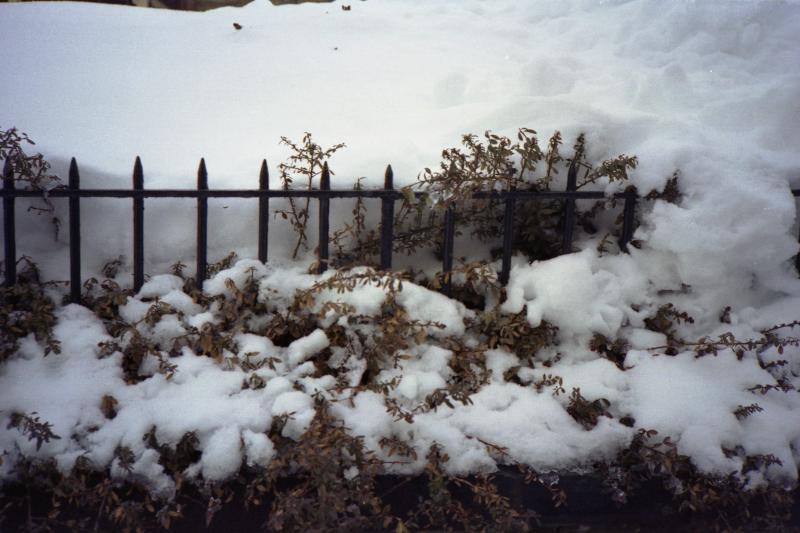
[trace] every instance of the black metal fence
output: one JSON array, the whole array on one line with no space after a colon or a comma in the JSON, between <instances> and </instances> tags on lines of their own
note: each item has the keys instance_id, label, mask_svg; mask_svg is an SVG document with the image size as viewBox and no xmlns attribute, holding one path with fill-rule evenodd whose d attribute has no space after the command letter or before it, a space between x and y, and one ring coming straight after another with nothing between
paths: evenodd
<instances>
[{"instance_id":1,"label":"black metal fence","mask_svg":"<svg viewBox=\"0 0 800 533\"><path fill-rule=\"evenodd\" d=\"M197 203L196 256L196 283L201 289L207 272L208 198L258 198L258 259L266 263L268 256L269 204L271 198L313 198L318 200L318 273L325 272L329 261L330 201L334 198L375 198L381 200L380 251L380 269L389 271L392 267L393 229L395 202L404 198L403 194L394 188L392 167L387 165L383 189L331 189L327 163L323 169L318 189L304 190L270 189L267 162L263 160L260 168L258 189L209 189L207 172L204 159L199 164L196 189L145 189L142 162L138 156L134 164L132 189L81 189L79 171L75 157L71 160L67 186L48 191L49 198L69 198L69 222L70 302L79 303L81 298L81 249L80 198L131 198L133 221L133 288L138 292L144 281L144 198L195 198ZM577 169L573 163L569 169L565 191L498 191L473 193L473 198L501 201L504 205L502 260L499 281L504 285L508 282L515 229L514 224L515 209L518 202L552 199L563 200L562 253L571 252L575 217L575 201L581 199L602 199L606 197L602 191L577 191ZM39 197L42 191L16 189L10 160L6 160L3 172L3 187L0 193L3 199L4 229L5 286L16 284L16 244L15 199L21 197ZM449 205L444 214L442 257L443 293L450 295L455 229L455 210ZM633 189L613 195L624 200L622 233L619 242L620 249L626 252L634 230L634 213L638 197ZM793 195L800 198L800 189L793 189ZM800 271L800 253L795 262Z\"/></svg>"}]
</instances>

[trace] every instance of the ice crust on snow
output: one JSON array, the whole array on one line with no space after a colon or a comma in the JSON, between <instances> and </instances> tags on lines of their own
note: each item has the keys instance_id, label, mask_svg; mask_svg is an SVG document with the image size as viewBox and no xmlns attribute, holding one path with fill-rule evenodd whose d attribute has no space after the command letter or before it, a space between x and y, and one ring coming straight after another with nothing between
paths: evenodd
<instances>
[{"instance_id":1,"label":"ice crust on snow","mask_svg":"<svg viewBox=\"0 0 800 533\"><path fill-rule=\"evenodd\" d=\"M212 189L255 187L259 160L268 155L271 168L288 154L277 142L282 134L294 139L309 129L324 146L344 140L349 147L334 157L335 187L350 187L349 176L367 175L370 187L388 161L393 165L398 185L405 184L464 133L490 129L509 135L519 126L534 126L542 136L561 129L567 146L581 130L587 133L590 162L625 152L640 157L630 181L644 194L678 171L685 196L678 205L660 201L640 207L639 247L624 255L596 253L599 236L581 238L573 254L531 264L516 256L502 313L523 313L532 327L545 321L558 327L558 342L529 362L502 348L485 352L489 381L470 400L417 415L412 424L391 418L382 396L370 390L331 404L331 411L379 457L387 459L379 439L395 436L410 440L420 459L392 466L398 473L419 472L430 444L439 443L449 455L451 472L491 471L497 464L481 440L507 448L511 457L541 470L574 470L612 456L628 444L635 430L618 422L624 415L674 441L701 471L724 476L741 468L744 455L772 454L782 462L748 475L749 483L796 483L800 448L800 405L796 391L754 394L750 387L775 384L776 373L800 388L800 350L759 352L762 361L788 361L779 371L766 372L751 355L740 360L729 350L695 359L693 352L663 355L667 335L647 329L644 321L668 301L695 317L695 324L681 324L675 334L688 340L730 332L740 339L757 338L763 328L800 318L800 285L789 261L797 251L797 208L789 187L800 187L797 52L800 47L800 6L795 2L716 4L636 0L628 2L538 2L447 0L434 3L388 1L362 3L347 12L321 5L273 7L264 2L198 14L67 3L0 4L0 36L10 77L0 87L2 125L28 132L62 177L72 155L81 163L82 187L129 188L129 166L137 152L144 159L146 187L194 188L192 171L201 155L207 158ZM151 356L141 367L141 383L125 385L119 351L102 357L97 343L111 340L100 320L83 307L59 307L55 331L62 353L48 355L33 335L20 340L18 351L0 366L0 450L8 453L0 467L0 477L9 477L15 457L52 458L66 471L82 456L120 476L144 480L156 494L168 496L175 487L142 437L152 431L159 443L174 447L187 432L195 433L202 456L185 474L211 481L227 479L243 464L267 465L276 452L267 432L275 417L286 417L283 435L297 440L315 415L314 395L335 399L333 376L316 376L318 356L345 370L350 387L359 384L367 363L332 345L324 330L343 318L332 313L309 334L284 348L255 333L238 333L219 361L182 349L170 380ZM440 341L465 335L474 313L455 301L413 283L404 283L395 300L414 320L439 323L393 367L381 369L380 381L398 381L390 396L411 410L451 378L453 353ZM271 227L269 263L246 258L204 282L206 296L228 298L252 280L270 312L286 312L295 294L335 275L308 275L309 254L289 263L295 237L279 219ZM155 275L119 309L121 318L164 349L183 334L220 323L219 308L195 304L178 275ZM163 274L176 261L193 262L194 208L192 202L147 199L146 272ZM130 227L115 201L82 199L84 276L95 275L109 258L130 253ZM211 199L209 257L255 257L255 201ZM46 279L64 279L67 243L38 219L26 220L17 250L37 260ZM356 314L379 317L387 292L369 283L351 292L321 291L314 295L315 312L331 301L352 306ZM565 410L573 387L589 399L607 398L612 415L587 432ZM37 413L60 436L39 449L6 422L13 412ZM626 340L630 349L620 367L587 348L595 334ZM465 235L456 239L456 254L471 259L488 256ZM534 386L545 374L562 377L565 394ZM429 257L395 258L397 265L426 269L437 260ZM130 474L113 457L119 446L131 449L135 460ZM118 400L116 417L108 421L99 408L104 394ZM333 222L349 220L351 205L332 201ZM142 321L154 304L170 307L153 326ZM764 410L740 420L733 412L755 402ZM249 373L230 362L273 362ZM254 375L265 382L263 388L242 388ZM229 20L234 13L245 29L232 32ZM735 458L724 455L722 447L742 450ZM45 26L47 35L28 30Z\"/></svg>"}]
</instances>

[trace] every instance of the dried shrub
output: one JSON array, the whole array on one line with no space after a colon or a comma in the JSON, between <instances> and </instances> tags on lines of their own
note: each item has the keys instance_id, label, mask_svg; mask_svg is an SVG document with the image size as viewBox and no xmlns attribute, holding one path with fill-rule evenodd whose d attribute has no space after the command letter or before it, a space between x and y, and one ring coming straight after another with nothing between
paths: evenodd
<instances>
[{"instance_id":1,"label":"dried shrub","mask_svg":"<svg viewBox=\"0 0 800 533\"><path fill-rule=\"evenodd\" d=\"M428 451L425 472L427 480L427 494L420 498L420 502L408 515L398 522L396 530L400 531L419 530L441 530L448 531L471 530L529 531L531 525L537 521L537 514L530 510L518 510L510 502L509 496L501 494L491 475L479 475L469 478L447 474L445 466L449 458L435 442Z\"/></svg>"},{"instance_id":2,"label":"dried shrub","mask_svg":"<svg viewBox=\"0 0 800 533\"><path fill-rule=\"evenodd\" d=\"M101 319L107 321L119 321L119 307L125 304L129 297L133 295L133 290L122 288L117 282L112 279L104 279L100 281L93 277L86 280L83 285L84 290L81 297L82 304L89 308Z\"/></svg>"},{"instance_id":3,"label":"dried shrub","mask_svg":"<svg viewBox=\"0 0 800 533\"><path fill-rule=\"evenodd\" d=\"M375 478L380 468L380 462L364 446L363 439L349 435L341 421L331 415L325 400L318 396L315 403L315 415L308 429L296 442L281 436L279 427L272 431L271 436L279 453L263 473L259 474L250 492L260 502L263 494L271 492L270 512L266 525L269 530L327 531L340 530L376 530L381 528L388 517L388 509L376 493Z\"/></svg>"},{"instance_id":4,"label":"dried shrub","mask_svg":"<svg viewBox=\"0 0 800 533\"><path fill-rule=\"evenodd\" d=\"M645 318L645 325L649 330L664 334L668 339L667 352L668 355L675 355L677 352L675 347L685 343L677 336L676 326L682 323L693 324L694 320L687 312L678 310L672 303L666 303L658 308L654 316Z\"/></svg>"},{"instance_id":5,"label":"dried shrub","mask_svg":"<svg viewBox=\"0 0 800 533\"><path fill-rule=\"evenodd\" d=\"M22 460L15 465L15 472L23 491L11 494L12 498L6 510L11 517L8 525L13 528L15 521L19 531L117 531L136 532L161 528L168 529L174 521L182 519L181 505L173 502L155 502L145 488L135 483L121 483L113 481L107 473L99 473L83 458L79 458L71 471L65 474L58 469L54 461L37 462Z\"/></svg>"},{"instance_id":6,"label":"dried shrub","mask_svg":"<svg viewBox=\"0 0 800 533\"><path fill-rule=\"evenodd\" d=\"M620 505L624 504L648 483L653 482L659 483L673 498L672 514L683 514L694 519L699 529L715 531L783 531L790 518L793 499L792 493L783 487L768 485L757 488L746 488L746 473L755 470L764 470L779 461L771 456L744 456L742 470L726 476L711 476L700 473L687 456L677 453L677 444L668 437L658 440L656 431L640 429L632 440L630 445L619 453L614 462L596 465L612 499ZM722 450L729 456L736 456L739 452L730 450Z\"/></svg>"},{"instance_id":7,"label":"dried shrub","mask_svg":"<svg viewBox=\"0 0 800 533\"><path fill-rule=\"evenodd\" d=\"M468 309L483 310L489 302L498 302L502 294L502 289L498 280L498 274L487 261L479 261L466 263L462 260L460 265L454 267L450 273L437 272L431 281L420 280L420 284L432 290L441 290L448 281L451 285L450 297L464 303Z\"/></svg>"},{"instance_id":8,"label":"dried shrub","mask_svg":"<svg viewBox=\"0 0 800 533\"><path fill-rule=\"evenodd\" d=\"M545 374L540 378L531 384L537 392L541 392L545 388L551 388L551 392L553 396L558 396L566 392L565 388L563 386L563 378L557 375Z\"/></svg>"},{"instance_id":9,"label":"dried shrub","mask_svg":"<svg viewBox=\"0 0 800 533\"><path fill-rule=\"evenodd\" d=\"M108 419L113 419L116 417L117 413L118 400L111 395L106 394L102 396L101 400L100 409L104 416Z\"/></svg>"},{"instance_id":10,"label":"dried shrub","mask_svg":"<svg viewBox=\"0 0 800 533\"><path fill-rule=\"evenodd\" d=\"M539 351L555 344L558 328L544 320L538 327L532 327L528 321L525 312L514 314L503 314L498 307L479 314L478 318L471 326L484 340L488 349L503 348L514 353L523 361L531 363Z\"/></svg>"},{"instance_id":11,"label":"dried shrub","mask_svg":"<svg viewBox=\"0 0 800 533\"><path fill-rule=\"evenodd\" d=\"M591 401L582 396L579 388L573 388L567 409L567 413L587 430L594 428L597 424L600 417L603 416L611 418L608 409L610 403L606 398L601 398Z\"/></svg>"},{"instance_id":12,"label":"dried shrub","mask_svg":"<svg viewBox=\"0 0 800 533\"><path fill-rule=\"evenodd\" d=\"M10 415L9 420L8 429L14 428L17 429L32 441L36 440L36 447L37 451L41 449L42 444L50 442L50 440L56 440L62 438L52 432L52 423L40 420L35 411L29 414L15 412Z\"/></svg>"},{"instance_id":13,"label":"dried shrub","mask_svg":"<svg viewBox=\"0 0 800 533\"><path fill-rule=\"evenodd\" d=\"M475 134L463 135L462 146L443 150L441 162L437 169L426 168L420 173L415 184L401 189L402 200L395 214L393 248L395 253L414 254L426 249L441 254L445 208L454 208L457 233L468 231L475 239L493 246L494 259L500 255L498 245L503 234L504 202L492 198L474 199L472 194L508 191L550 191L559 173L574 165L579 175L577 189L605 181L623 183L629 179L629 172L637 166L637 157L623 154L594 166L587 161L586 135L580 134L574 143L572 158L561 156L562 137L558 131L553 134L544 148L540 146L537 132L529 128L520 128L515 140L487 131L481 139ZM548 259L561 253L561 231L563 224L564 201L538 199L518 202L515 210L513 251L523 253L530 259ZM356 199L352 210L353 221L332 232L333 251L330 264L340 267L374 263L379 251L380 235L366 223L366 209L363 199ZM281 186L288 190L299 180L311 191L332 155L344 147L342 142L325 149L313 141L311 134L305 133L301 141L296 143L284 137L281 142L290 148L291 153L287 161L279 166ZM308 223L310 219L311 198L300 201L289 199L289 207L275 212L290 223L298 237L291 257L296 258L301 249L308 249ZM593 203L587 210L580 201L575 207L579 227L590 233L598 231L592 221L600 212L617 206L614 198ZM360 178L353 186L358 190L362 187ZM620 216L615 224L622 225Z\"/></svg>"},{"instance_id":14,"label":"dried shrub","mask_svg":"<svg viewBox=\"0 0 800 533\"><path fill-rule=\"evenodd\" d=\"M652 201L659 200L674 204L679 204L683 196L679 183L679 173L676 171L671 177L667 179L664 186L661 191L653 190L646 195L644 199Z\"/></svg>"},{"instance_id":15,"label":"dried shrub","mask_svg":"<svg viewBox=\"0 0 800 533\"><path fill-rule=\"evenodd\" d=\"M335 230L330 236L330 243L333 248L332 259L330 263L334 268L338 268L360 264L360 265L377 266L375 260L378 251L377 246L370 247L367 243L379 243L379 236L374 228L368 228L366 220L367 214L367 207L364 198L359 197L354 200L353 208L351 212L352 218L352 223L345 222L343 227ZM356 179L353 189L357 191L363 190L362 182L365 178ZM368 251L369 253L362 255L357 254Z\"/></svg>"},{"instance_id":16,"label":"dried shrub","mask_svg":"<svg viewBox=\"0 0 800 533\"><path fill-rule=\"evenodd\" d=\"M60 353L60 343L54 336L52 331L55 324L55 305L45 292L47 288L57 286L57 282L42 282L38 268L28 257L22 257L19 261L23 268L18 274L17 284L9 287L0 287L0 364L18 351L20 339L32 333L37 340L45 345L45 354Z\"/></svg>"},{"instance_id":17,"label":"dried shrub","mask_svg":"<svg viewBox=\"0 0 800 533\"><path fill-rule=\"evenodd\" d=\"M739 405L737 409L734 411L734 415L740 420L759 412L763 412L763 408L756 403L745 406Z\"/></svg>"},{"instance_id":18,"label":"dried shrub","mask_svg":"<svg viewBox=\"0 0 800 533\"><path fill-rule=\"evenodd\" d=\"M589 347L592 351L596 352L612 362L621 370L625 370L624 363L625 358L630 347L628 342L624 339L619 338L612 341L605 336L599 333L594 335L590 343Z\"/></svg>"},{"instance_id":19,"label":"dried shrub","mask_svg":"<svg viewBox=\"0 0 800 533\"><path fill-rule=\"evenodd\" d=\"M605 179L612 182L628 180L628 171L637 166L637 158L623 155L594 167L586 161L586 139L582 133L575 142L573 158L563 158L559 150L562 142L560 133L556 131L542 150L535 130L521 127L515 140L486 131L482 142L476 135L470 134L462 136L462 148L444 149L438 170L424 169L414 187L423 193L421 200L414 200L412 195L407 194L396 216L395 251L410 254L424 248L440 249L444 209L450 207L454 208L456 228L469 228L470 234L479 241L496 245L503 236L504 202L493 199L473 199L472 194L499 191L549 191L558 173L572 163L582 174L577 184L578 189ZM511 249L523 253L530 259L548 259L561 252L561 234L564 201L541 200L517 202L513 227L517 228ZM587 214L576 208L578 219L592 218L607 205L599 202Z\"/></svg>"},{"instance_id":20,"label":"dried shrub","mask_svg":"<svg viewBox=\"0 0 800 533\"><path fill-rule=\"evenodd\" d=\"M767 349L774 348L779 355L783 354L786 347L800 347L800 338L792 336L781 336L780 330L800 326L800 321L794 321L789 323L778 324L761 331L761 337L756 339L739 340L730 332L722 333L715 341L709 337L703 337L693 342L678 339L672 331L672 337L668 336L670 343L666 346L651 347L652 351L665 349L668 354L675 354L679 348L691 349L695 354L696 358L707 356L717 356L721 350L730 350L735 354L738 360L743 360L747 354L755 357L760 367L770 373L776 380L775 384L759 384L747 390L764 394L772 390L787 392L795 389L791 382L792 374L785 368L789 362L785 359L771 360L764 360L764 353ZM680 320L692 320L684 313L677 313ZM661 308L667 308L671 314L676 312L670 303ZM664 320L669 323L669 318Z\"/></svg>"},{"instance_id":21,"label":"dried shrub","mask_svg":"<svg viewBox=\"0 0 800 533\"><path fill-rule=\"evenodd\" d=\"M191 465L197 462L201 458L201 453L198 449L199 441L194 431L185 433L174 447L159 442L156 435L157 431L157 427L153 427L143 436L143 440L148 447L158 452L159 456L159 464L164 467L166 473L176 479L179 479L184 471Z\"/></svg>"},{"instance_id":22,"label":"dried shrub","mask_svg":"<svg viewBox=\"0 0 800 533\"><path fill-rule=\"evenodd\" d=\"M396 368L405 356L404 351L427 340L432 331L444 329L444 325L436 322L413 319L397 301L395 296L402 290L405 277L402 273L385 273L367 269L363 271L340 271L304 290L297 291L287 313L280 321L288 323L308 324L308 329L330 323L334 324L326 327L326 331L333 345L344 348L349 356L366 361L366 367L359 384L368 390L381 385L374 380L383 368ZM340 293L351 292L357 288L370 285L384 290L386 294L378 315L372 316L357 315L349 306L330 300L317 307L317 297L322 293ZM337 318L346 318L346 327L339 326Z\"/></svg>"},{"instance_id":23,"label":"dried shrub","mask_svg":"<svg viewBox=\"0 0 800 533\"><path fill-rule=\"evenodd\" d=\"M54 230L54 238L57 240L62 221L55 215L55 207L47 195L48 191L62 186L60 178L50 172L50 165L41 154L27 154L24 147L35 144L26 134L14 128L4 129L0 126L0 161L4 162L3 168L5 173L6 164L12 179L26 190L33 190L41 193L37 203L29 206L28 211L44 215L49 217Z\"/></svg>"},{"instance_id":24,"label":"dried shrub","mask_svg":"<svg viewBox=\"0 0 800 533\"><path fill-rule=\"evenodd\" d=\"M285 137L281 137L281 143L289 147L291 153L286 163L280 163L279 168L279 178L284 189L289 191L295 181L304 181L309 191L313 188L314 180L321 175L327 164L328 159L336 152L346 145L342 143L336 144L328 148L324 148L312 141L312 134L305 132L300 143L296 143ZM300 202L290 197L288 209L276 211L276 216L280 215L283 219L288 221L297 235L297 241L293 250L292 259L296 259L301 249L307 249L308 236L306 232L310 214L311 198L306 198Z\"/></svg>"}]
</instances>

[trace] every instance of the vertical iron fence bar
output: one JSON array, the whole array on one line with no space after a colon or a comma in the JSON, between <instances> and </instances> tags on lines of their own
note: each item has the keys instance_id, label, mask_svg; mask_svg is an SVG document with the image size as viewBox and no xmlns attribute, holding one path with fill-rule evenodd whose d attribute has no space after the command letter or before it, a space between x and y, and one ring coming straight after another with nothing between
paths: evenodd
<instances>
[{"instance_id":1,"label":"vertical iron fence bar","mask_svg":"<svg viewBox=\"0 0 800 533\"><path fill-rule=\"evenodd\" d=\"M6 157L2 175L3 179L3 188L10 194L3 199L4 217L4 236L5 286L10 287L16 283L16 253L15 230L15 198L13 194L15 187L13 176L13 169L9 157Z\"/></svg>"},{"instance_id":2,"label":"vertical iron fence bar","mask_svg":"<svg viewBox=\"0 0 800 533\"><path fill-rule=\"evenodd\" d=\"M452 282L451 277L452 273L454 244L455 222L455 213L452 204L447 207L444 217L444 233L442 246L443 278L442 292L447 296L451 295Z\"/></svg>"},{"instance_id":3,"label":"vertical iron fence bar","mask_svg":"<svg viewBox=\"0 0 800 533\"><path fill-rule=\"evenodd\" d=\"M565 201L564 222L563 232L562 251L563 254L568 254L572 252L572 245L574 226L575 198L568 197ZM567 181L566 192L572 192L577 189L577 158L574 157L569 167Z\"/></svg>"},{"instance_id":4,"label":"vertical iron fence bar","mask_svg":"<svg viewBox=\"0 0 800 533\"><path fill-rule=\"evenodd\" d=\"M623 252L628 253L628 245L632 238L634 230L634 220L637 192L635 188L631 186L626 189L625 194L625 201L623 211L623 228L619 243L619 247Z\"/></svg>"},{"instance_id":5,"label":"vertical iron fence bar","mask_svg":"<svg viewBox=\"0 0 800 533\"><path fill-rule=\"evenodd\" d=\"M795 200L795 205L797 205L797 200L800 200L800 189L792 189L791 192ZM795 258L795 266L796 270L800 275L800 253L799 251ZM798 228L798 242L800 242L800 225ZM800 211L797 212L800 213Z\"/></svg>"},{"instance_id":6,"label":"vertical iron fence bar","mask_svg":"<svg viewBox=\"0 0 800 533\"><path fill-rule=\"evenodd\" d=\"M505 201L505 207L503 223L504 228L503 239L502 265L499 280L503 287L509 282L512 247L514 237L514 222L516 198L510 195Z\"/></svg>"},{"instance_id":7,"label":"vertical iron fence bar","mask_svg":"<svg viewBox=\"0 0 800 533\"><path fill-rule=\"evenodd\" d=\"M326 271L328 265L329 255L329 209L330 199L320 195L319 202L318 262L317 273L321 274ZM323 167L320 183L320 190L330 190L330 175L327 163L325 163Z\"/></svg>"},{"instance_id":8,"label":"vertical iron fence bar","mask_svg":"<svg viewBox=\"0 0 800 533\"><path fill-rule=\"evenodd\" d=\"M134 196L133 201L133 290L138 293L142 286L144 281L144 274L143 270L144 260L144 198ZM143 191L143 170L141 161L138 155L135 161L133 173L133 189L139 191Z\"/></svg>"},{"instance_id":9,"label":"vertical iron fence bar","mask_svg":"<svg viewBox=\"0 0 800 533\"><path fill-rule=\"evenodd\" d=\"M81 254L80 227L80 198L78 194L80 187L80 178L76 159L73 157L70 162L68 184L68 190L70 191L69 202L70 279L70 302L75 304L80 303L81 297Z\"/></svg>"},{"instance_id":10,"label":"vertical iron fence bar","mask_svg":"<svg viewBox=\"0 0 800 533\"><path fill-rule=\"evenodd\" d=\"M380 252L380 269L386 271L391 270L392 264L393 232L394 214L394 207L395 201L394 197L383 197L381 207ZM388 165L385 172L384 190L393 190L393 171L391 165Z\"/></svg>"},{"instance_id":11,"label":"vertical iron fence bar","mask_svg":"<svg viewBox=\"0 0 800 533\"><path fill-rule=\"evenodd\" d=\"M207 271L207 229L208 207L208 196L200 194L197 199L197 238L196 261L196 284L198 289L202 290ZM204 158L201 158L197 175L197 187L198 191L208 191L208 177Z\"/></svg>"},{"instance_id":12,"label":"vertical iron fence bar","mask_svg":"<svg viewBox=\"0 0 800 533\"><path fill-rule=\"evenodd\" d=\"M798 253L795 257L795 266L798 273L799 275L800 273L800 252L798 252ZM800 242L800 230L798 230L798 242Z\"/></svg>"},{"instance_id":13,"label":"vertical iron fence bar","mask_svg":"<svg viewBox=\"0 0 800 533\"><path fill-rule=\"evenodd\" d=\"M258 248L258 258L260 262L265 263L268 258L269 211L269 197L265 196L259 197ZM259 186L260 190L269 190L269 173L266 159L263 159L259 175Z\"/></svg>"}]
</instances>

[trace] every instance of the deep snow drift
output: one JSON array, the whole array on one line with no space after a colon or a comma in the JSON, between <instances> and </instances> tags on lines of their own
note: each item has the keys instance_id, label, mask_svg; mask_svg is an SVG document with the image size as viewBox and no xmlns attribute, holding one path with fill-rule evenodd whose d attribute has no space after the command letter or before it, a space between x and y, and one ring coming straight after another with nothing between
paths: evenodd
<instances>
[{"instance_id":1,"label":"deep snow drift","mask_svg":"<svg viewBox=\"0 0 800 533\"><path fill-rule=\"evenodd\" d=\"M796 252L796 203L789 188L800 187L799 5L793 2L736 3L443 1L434 3L369 0L343 12L338 4L273 7L266 2L198 14L68 3L0 5L0 36L7 75L0 87L0 126L26 130L62 176L71 155L81 163L83 186L128 187L133 157L142 155L147 187L194 187L193 172L201 155L208 161L211 188L255 187L261 157L275 164L287 155L278 138L311 131L323 146L343 141L349 146L333 158L334 186L348 187L362 174L375 186L386 163L392 163L399 184L410 183L423 167L436 165L440 149L457 144L460 134L490 129L510 135L519 126L532 126L545 137L558 128L567 142L586 131L593 162L624 152L640 158L631 180L643 192L660 187L678 169L685 196L679 205L655 201L634 236L644 244L629 255L598 256L591 241L577 242L581 252L531 265L517 257L502 312L525 312L531 327L546 321L559 327L558 345L539 359L558 358L546 373L562 376L567 392L578 386L585 397L610 400L612 415L587 432L565 412L566 397L530 387L545 371L534 364L517 369L518 383L506 380L505 371L520 364L516 355L500 349L486 353L492 379L466 404L417 415L413 424L392 419L379 395L362 391L351 403L336 403L335 414L377 451L381 436L402 435L423 450L435 441L446 447L454 472L491 469L494 461L478 438L508 448L512 457L540 469L576 469L612 455L629 442L634 430L617 422L623 414L674 439L702 471L724 474L741 468L742 454L771 454L782 461L765 472L775 482L796 482L800 447L800 399L796 391L755 394L747 389L777 383L758 360L786 359L783 378L800 387L800 352L795 348L738 358L729 349L707 357L657 355L667 339L645 328L645 319L668 300L696 319L678 331L687 341L732 331L739 339L758 338L760 329L800 318L800 283L790 261ZM152 377L136 385L123 384L118 353L98 360L97 343L109 339L99 320L76 305L59 308L56 332L64 350L48 357L33 338L24 339L16 356L0 367L0 418L14 411L37 412L64 438L36 448L15 430L0 426L0 451L57 458L66 469L82 454L103 467L111 462L116 446L129 446L137 456L135 470L162 491L171 488L141 437L155 425L160 442L175 443L186 431L197 431L203 456L189 474L220 480L238 469L241 461L264 465L274 452L265 432L274 416L294 412L285 434L299 436L313 414L312 394L333 388L308 359L329 346L322 328L282 349L263 336L239 334L232 356L275 357L276 370L260 371L264 389L241 389L248 373L186 350L173 360L178 369L170 380L144 365ZM121 311L128 322L141 320L156 297L181 312L166 315L146 333L165 342L215 319L214 310L201 310L166 273L169 263L193 258L192 202L147 200L146 271L155 277ZM469 312L462 305L409 283L397 298L409 315L446 324L444 332L432 330L399 368L385 369L384 379L400 378L391 396L409 409L448 381L451 352L439 345L436 334L463 335ZM226 292L225 279L257 274L261 295L275 306L286 305L295 290L314 283L302 264L290 264L290 226L271 224L271 265L241 262L206 285L209 294ZM130 254L129 202L83 200L85 278L111 258ZM210 260L234 250L242 257L255 256L255 202L211 202ZM52 228L32 214L20 213L19 253L33 256L49 279L65 278L65 236L53 243ZM593 333L629 340L623 371L587 348ZM370 286L343 297L367 316L380 307L385 292ZM118 417L106 422L98 405L105 393L119 400ZM739 419L733 411L756 401L764 411ZM488 255L462 243L458 255ZM725 324L718 319L727 305L733 307ZM722 453L740 447L739 457ZM334 208L344 218L349 207Z\"/></svg>"}]
</instances>

